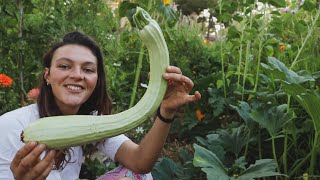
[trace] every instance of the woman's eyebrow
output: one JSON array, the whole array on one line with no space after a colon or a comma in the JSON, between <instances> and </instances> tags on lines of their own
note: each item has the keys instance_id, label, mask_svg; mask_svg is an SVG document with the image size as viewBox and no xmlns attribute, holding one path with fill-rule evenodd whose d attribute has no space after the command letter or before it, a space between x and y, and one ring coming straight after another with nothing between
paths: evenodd
<instances>
[{"instance_id":1,"label":"woman's eyebrow","mask_svg":"<svg viewBox=\"0 0 320 180\"><path fill-rule=\"evenodd\" d=\"M61 57L55 61L67 61L71 63L72 63L76 60L69 59L71 58L64 57ZM91 64L96 65L96 62L88 61L86 61L82 64L89 65Z\"/></svg>"}]
</instances>

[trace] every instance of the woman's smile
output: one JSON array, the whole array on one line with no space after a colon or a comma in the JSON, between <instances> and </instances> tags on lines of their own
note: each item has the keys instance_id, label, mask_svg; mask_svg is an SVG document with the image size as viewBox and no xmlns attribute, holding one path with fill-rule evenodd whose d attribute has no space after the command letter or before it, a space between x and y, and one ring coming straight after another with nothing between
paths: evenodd
<instances>
[{"instance_id":1,"label":"woman's smile","mask_svg":"<svg viewBox=\"0 0 320 180\"><path fill-rule=\"evenodd\" d=\"M60 109L65 115L70 114L76 114L79 109L83 103L87 101L93 92L96 86L98 78L97 69L97 60L90 50L84 46L71 44L72 45L66 45L59 48L54 53L50 69L46 68L45 77L52 90L57 104Z\"/></svg>"}]
</instances>

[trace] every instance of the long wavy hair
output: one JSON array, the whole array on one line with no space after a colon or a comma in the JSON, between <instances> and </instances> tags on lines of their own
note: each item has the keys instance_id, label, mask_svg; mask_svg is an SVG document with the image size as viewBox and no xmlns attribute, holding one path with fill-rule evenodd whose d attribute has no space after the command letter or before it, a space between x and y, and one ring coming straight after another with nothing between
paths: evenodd
<instances>
[{"instance_id":1,"label":"long wavy hair","mask_svg":"<svg viewBox=\"0 0 320 180\"><path fill-rule=\"evenodd\" d=\"M92 54L97 58L97 68L98 78L96 86L93 92L86 102L81 105L79 111L76 113L79 115L88 115L94 111L99 114L107 115L111 113L112 105L112 101L107 91L106 74L104 66L103 58L101 50L95 41L90 37L82 33L78 32L71 32L66 34L60 42L55 43L49 51L44 55L43 60L43 67L48 68L50 74L50 69L52 61L53 56L56 50L61 47L66 45L73 44L80 45L86 47L91 50ZM55 96L53 93L50 85L47 85L46 80L42 74L39 85L40 93L38 97L37 102L39 113L40 118L52 116L56 116L63 115L61 111L57 105L54 98ZM57 169L63 168L66 163L70 162L70 148L63 150L63 153L59 153L60 157L56 158L56 165Z\"/></svg>"}]
</instances>

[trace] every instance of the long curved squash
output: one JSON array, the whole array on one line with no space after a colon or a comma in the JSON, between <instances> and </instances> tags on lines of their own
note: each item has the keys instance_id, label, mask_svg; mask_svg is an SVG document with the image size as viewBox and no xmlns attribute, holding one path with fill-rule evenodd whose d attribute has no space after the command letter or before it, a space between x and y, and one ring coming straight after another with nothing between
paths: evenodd
<instances>
[{"instance_id":1,"label":"long curved squash","mask_svg":"<svg viewBox=\"0 0 320 180\"><path fill-rule=\"evenodd\" d=\"M118 114L97 116L83 115L59 116L43 118L31 124L22 132L21 139L25 142L36 141L45 144L48 148L57 149L85 144L97 141L123 133L138 126L152 115L160 104L167 88L167 82L161 77L169 65L169 55L166 43L161 30L157 22L151 18L147 12L141 8L137 7L136 13L133 16L134 22L138 28L138 34L148 49L150 60L150 77L148 87L144 95L135 106Z\"/></svg>"}]
</instances>

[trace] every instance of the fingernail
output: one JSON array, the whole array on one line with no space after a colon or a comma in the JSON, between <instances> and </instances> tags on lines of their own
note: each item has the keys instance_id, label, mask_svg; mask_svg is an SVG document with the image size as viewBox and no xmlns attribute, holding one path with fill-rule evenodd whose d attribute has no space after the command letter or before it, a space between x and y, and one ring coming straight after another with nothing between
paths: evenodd
<instances>
[{"instance_id":1,"label":"fingernail","mask_svg":"<svg viewBox=\"0 0 320 180\"><path fill-rule=\"evenodd\" d=\"M50 152L48 152L52 155L55 155L56 153L56 151L54 150L50 150Z\"/></svg>"},{"instance_id":2,"label":"fingernail","mask_svg":"<svg viewBox=\"0 0 320 180\"><path fill-rule=\"evenodd\" d=\"M39 143L38 148L42 150L45 149L45 145L44 144L40 144Z\"/></svg>"},{"instance_id":3,"label":"fingernail","mask_svg":"<svg viewBox=\"0 0 320 180\"><path fill-rule=\"evenodd\" d=\"M33 146L37 144L37 142L36 141L32 141L31 140L30 145L34 145Z\"/></svg>"}]
</instances>

